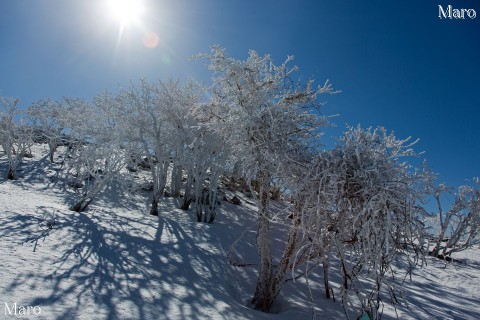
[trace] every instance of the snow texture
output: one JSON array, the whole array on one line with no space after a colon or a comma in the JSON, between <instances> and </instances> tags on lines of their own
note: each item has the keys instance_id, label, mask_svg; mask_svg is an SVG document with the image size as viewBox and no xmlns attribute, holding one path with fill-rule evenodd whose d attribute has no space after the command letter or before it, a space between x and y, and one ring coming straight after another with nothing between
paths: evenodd
<instances>
[{"instance_id":1,"label":"snow texture","mask_svg":"<svg viewBox=\"0 0 480 320\"><path fill-rule=\"evenodd\" d=\"M150 201L149 193L128 193L110 186L86 212L80 213L67 210L73 196L66 192L55 178L59 164L49 164L48 147L36 145L34 149L34 158L28 159L19 167L18 180L0 180L0 319L16 318L6 314L5 305L40 306L41 314L22 317L26 319L293 319L308 319L312 317L312 303L318 319L335 319L346 318L341 304L324 298L321 270L316 270L309 278L312 291L311 297L304 280L287 281L271 315L259 312L247 307L254 291L257 273L255 266L237 266L233 264L258 264L255 246L255 225L256 207L252 199L239 192L229 193L228 197L235 195L242 201L240 207L223 201L214 224L197 223L194 211L181 211L176 198L161 198L158 217L147 214ZM403 281L403 298L396 311L385 303L384 318L395 319L397 311L399 319L480 319L480 248L473 248L453 255L458 261L448 263L428 256L426 266L414 270L411 280L400 275L398 281ZM281 250L282 230L273 235L272 251ZM283 204L273 201L271 205L274 212L282 211ZM331 283L337 290L341 285L341 279L332 278ZM0 161L0 170L5 171L7 161L3 157ZM352 311L351 318L359 316Z\"/></svg>"}]
</instances>

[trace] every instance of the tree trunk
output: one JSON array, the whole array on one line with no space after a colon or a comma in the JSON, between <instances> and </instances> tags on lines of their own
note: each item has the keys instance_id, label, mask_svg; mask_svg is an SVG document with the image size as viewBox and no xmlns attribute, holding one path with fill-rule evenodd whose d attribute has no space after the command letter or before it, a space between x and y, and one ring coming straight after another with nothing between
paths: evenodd
<instances>
[{"instance_id":1,"label":"tree trunk","mask_svg":"<svg viewBox=\"0 0 480 320\"><path fill-rule=\"evenodd\" d=\"M343 277L343 288L347 290L348 288L348 281L349 277L345 263L345 261L342 256L341 261L341 265Z\"/></svg>"},{"instance_id":2,"label":"tree trunk","mask_svg":"<svg viewBox=\"0 0 480 320\"><path fill-rule=\"evenodd\" d=\"M168 161L162 161L158 160L158 162L150 161L151 170L153 181L153 190L152 203L150 213L151 215L158 216L158 205L161 198L164 192L166 185L167 176L168 168Z\"/></svg>"},{"instance_id":3,"label":"tree trunk","mask_svg":"<svg viewBox=\"0 0 480 320\"><path fill-rule=\"evenodd\" d=\"M158 216L158 205L160 197L157 190L152 197L152 202L151 206L150 215Z\"/></svg>"},{"instance_id":4,"label":"tree trunk","mask_svg":"<svg viewBox=\"0 0 480 320\"><path fill-rule=\"evenodd\" d=\"M51 141L50 140L48 144L49 146L49 158L51 163L54 163L54 154L57 148L56 143L55 143Z\"/></svg>"},{"instance_id":5,"label":"tree trunk","mask_svg":"<svg viewBox=\"0 0 480 320\"><path fill-rule=\"evenodd\" d=\"M294 209L292 223L282 256L279 264L275 271L272 270L271 278L269 281L268 295L264 301L260 303L261 307L259 310L266 312L270 311L273 304L277 298L285 281L288 271L291 271L292 265L292 259L296 253L298 236L298 228L301 222L301 206L298 202Z\"/></svg>"},{"instance_id":6,"label":"tree trunk","mask_svg":"<svg viewBox=\"0 0 480 320\"><path fill-rule=\"evenodd\" d=\"M171 177L171 189L172 197L177 198L180 196L180 191L182 184L182 168L180 165L176 165L174 164Z\"/></svg>"},{"instance_id":7,"label":"tree trunk","mask_svg":"<svg viewBox=\"0 0 480 320\"><path fill-rule=\"evenodd\" d=\"M93 196L89 199L88 197L85 197L80 200L73 206L71 208L72 211L79 212L83 212L86 210L93 200Z\"/></svg>"},{"instance_id":8,"label":"tree trunk","mask_svg":"<svg viewBox=\"0 0 480 320\"><path fill-rule=\"evenodd\" d=\"M203 216L202 207L202 198L198 197L196 199L196 207L195 205L196 212L197 222L202 222L202 214Z\"/></svg>"},{"instance_id":9,"label":"tree trunk","mask_svg":"<svg viewBox=\"0 0 480 320\"><path fill-rule=\"evenodd\" d=\"M437 240L434 247L432 251L432 255L435 257L438 257L442 248L441 243L443 242L446 231L446 229L449 225L449 217L447 213L447 217L445 221L441 226L441 230Z\"/></svg>"},{"instance_id":10,"label":"tree trunk","mask_svg":"<svg viewBox=\"0 0 480 320\"><path fill-rule=\"evenodd\" d=\"M210 178L210 183L208 192L207 197L206 213L207 221L209 224L213 223L216 216L217 198L217 189L219 182L219 175L215 174L212 174Z\"/></svg>"},{"instance_id":11,"label":"tree trunk","mask_svg":"<svg viewBox=\"0 0 480 320\"><path fill-rule=\"evenodd\" d=\"M269 179L267 171L261 171L258 176L260 187L260 192L259 194L260 202L257 221L258 227L256 241L257 249L260 259L259 273L254 296L251 302L254 309L264 312L269 312L274 302L275 298L272 291L273 270L272 259L270 244L270 232L269 228L270 218L268 209L269 197Z\"/></svg>"},{"instance_id":12,"label":"tree trunk","mask_svg":"<svg viewBox=\"0 0 480 320\"><path fill-rule=\"evenodd\" d=\"M439 194L435 194L435 198L437 202L439 214L439 219L441 230L435 245L431 253L430 254L435 257L439 257L441 248L441 244L448 228L450 223L450 220L452 213L450 209L446 214L444 222L443 219L443 213L441 205L440 198Z\"/></svg>"},{"instance_id":13,"label":"tree trunk","mask_svg":"<svg viewBox=\"0 0 480 320\"><path fill-rule=\"evenodd\" d=\"M73 206L72 205L71 210L77 212L81 212L81 208L83 200L82 200L78 202Z\"/></svg>"},{"instance_id":14,"label":"tree trunk","mask_svg":"<svg viewBox=\"0 0 480 320\"><path fill-rule=\"evenodd\" d=\"M328 274L329 274L329 267L328 262L324 260L323 264L324 282L325 292L327 300L328 299L330 299L330 290Z\"/></svg>"},{"instance_id":15,"label":"tree trunk","mask_svg":"<svg viewBox=\"0 0 480 320\"><path fill-rule=\"evenodd\" d=\"M274 298L272 292L271 293L270 281L268 281L264 283L257 283L257 286L254 297L251 302L255 310L258 310L264 312L268 312L270 311L272 307L274 302Z\"/></svg>"},{"instance_id":16,"label":"tree trunk","mask_svg":"<svg viewBox=\"0 0 480 320\"><path fill-rule=\"evenodd\" d=\"M193 174L191 171L188 175L187 180L185 185L185 189L183 202L181 208L183 210L188 210L192 201L193 201L193 197L191 193L192 193Z\"/></svg>"},{"instance_id":17,"label":"tree trunk","mask_svg":"<svg viewBox=\"0 0 480 320\"><path fill-rule=\"evenodd\" d=\"M182 203L181 208L183 210L188 210L192 201L193 201L193 199L189 194L185 194L184 199Z\"/></svg>"},{"instance_id":18,"label":"tree trunk","mask_svg":"<svg viewBox=\"0 0 480 320\"><path fill-rule=\"evenodd\" d=\"M15 178L15 170L11 168L13 167L10 167L8 168L7 179L10 180L14 180Z\"/></svg>"}]
</instances>

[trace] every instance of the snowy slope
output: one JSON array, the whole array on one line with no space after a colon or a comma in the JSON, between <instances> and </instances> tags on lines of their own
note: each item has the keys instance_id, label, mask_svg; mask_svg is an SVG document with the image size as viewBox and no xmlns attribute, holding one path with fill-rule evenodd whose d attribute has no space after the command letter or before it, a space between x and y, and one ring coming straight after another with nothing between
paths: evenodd
<instances>
[{"instance_id":1,"label":"snowy slope","mask_svg":"<svg viewBox=\"0 0 480 320\"><path fill-rule=\"evenodd\" d=\"M255 264L255 208L251 199L243 197L241 206L223 203L214 225L195 223L193 213L179 210L175 199L164 198L159 218L148 215L148 193L129 194L112 187L85 213L75 213L67 209L74 195L66 191L56 178L59 166L51 166L44 157L45 148L36 146L36 158L27 160L18 181L0 181L0 319L13 318L5 314L5 305L40 306L41 314L24 318L49 319L307 319L312 317L312 299L318 319L336 319L345 317L341 303L323 298L320 271L310 276L312 292L311 296L303 279L287 283L275 309L276 314L264 314L245 307L252 296L255 282L255 266L238 267L230 265L229 260L238 263ZM429 258L427 267L415 270L411 281L407 279L403 295L408 303L397 307L400 319L480 319L480 249L474 249L457 256L463 263L447 263ZM396 318L393 308L386 306L385 318ZM283 237L279 231L277 241ZM274 204L281 210L282 204Z\"/></svg>"}]
</instances>

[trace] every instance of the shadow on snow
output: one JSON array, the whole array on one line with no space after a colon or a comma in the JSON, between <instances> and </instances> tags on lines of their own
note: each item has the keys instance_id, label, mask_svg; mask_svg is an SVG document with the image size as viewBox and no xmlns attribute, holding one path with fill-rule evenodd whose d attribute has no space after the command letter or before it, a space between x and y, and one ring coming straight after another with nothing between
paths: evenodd
<instances>
[{"instance_id":1,"label":"shadow on snow","mask_svg":"<svg viewBox=\"0 0 480 320\"><path fill-rule=\"evenodd\" d=\"M168 218L146 217L130 218L102 212L93 214L68 212L62 215L53 229L42 230L34 226L41 221L30 216L16 213L6 219L0 228L0 232L5 235L19 232L25 244L32 244L37 251L51 250L57 255L53 260L47 251L43 264L51 265L49 273L41 272L34 266L27 272L19 275L6 288L7 292L16 290L20 287L36 288L39 282L48 289L43 291L29 304L39 305L43 308L63 306L61 313L55 312L56 319L75 318L93 302L95 310L90 311L109 319L162 319L170 315L180 318L199 319L208 317L209 311L226 309L230 316L240 316L241 308L235 311L223 301L228 301L223 284L227 282L225 278L225 259L217 252L208 249L210 238L207 225L192 224L187 231L175 221ZM62 237L59 245L48 247L48 243L37 249L37 243L55 237Z\"/></svg>"}]
</instances>

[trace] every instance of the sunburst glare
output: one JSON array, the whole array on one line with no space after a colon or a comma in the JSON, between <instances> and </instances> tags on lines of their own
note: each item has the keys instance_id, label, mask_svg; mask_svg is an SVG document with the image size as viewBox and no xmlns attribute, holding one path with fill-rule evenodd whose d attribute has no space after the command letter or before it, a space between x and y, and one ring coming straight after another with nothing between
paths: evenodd
<instances>
[{"instance_id":1,"label":"sunburst glare","mask_svg":"<svg viewBox=\"0 0 480 320\"><path fill-rule=\"evenodd\" d=\"M139 23L141 18L145 11L145 9L142 0L107 0L107 8L108 12L114 20L119 21L123 28L133 23Z\"/></svg>"}]
</instances>

